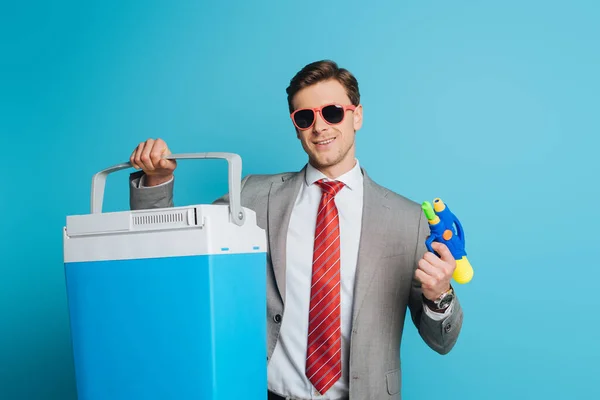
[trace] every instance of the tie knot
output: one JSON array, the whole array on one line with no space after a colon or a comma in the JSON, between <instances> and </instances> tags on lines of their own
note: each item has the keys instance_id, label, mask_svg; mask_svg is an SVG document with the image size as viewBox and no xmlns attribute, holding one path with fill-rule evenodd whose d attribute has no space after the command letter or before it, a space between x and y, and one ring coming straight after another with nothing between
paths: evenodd
<instances>
[{"instance_id":1,"label":"tie knot","mask_svg":"<svg viewBox=\"0 0 600 400\"><path fill-rule=\"evenodd\" d=\"M344 185L344 183L339 181L325 181L322 179L316 182L321 188L321 190L329 195L334 196L341 190Z\"/></svg>"}]
</instances>

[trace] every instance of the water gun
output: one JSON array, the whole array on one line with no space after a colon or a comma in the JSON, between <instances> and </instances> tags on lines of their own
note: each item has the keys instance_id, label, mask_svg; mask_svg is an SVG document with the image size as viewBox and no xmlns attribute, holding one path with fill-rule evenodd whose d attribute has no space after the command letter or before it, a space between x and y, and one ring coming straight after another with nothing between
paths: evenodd
<instances>
[{"instance_id":1,"label":"water gun","mask_svg":"<svg viewBox=\"0 0 600 400\"><path fill-rule=\"evenodd\" d=\"M431 234L426 238L426 245L429 251L435 253L431 246L432 241L444 243L449 249L456 261L456 268L453 274L454 280L461 284L467 283L473 278L473 269L466 256L465 247L464 231L460 222L439 197L433 200L433 207L428 201L422 202L422 208L428 220ZM454 224L457 228L454 232Z\"/></svg>"}]
</instances>

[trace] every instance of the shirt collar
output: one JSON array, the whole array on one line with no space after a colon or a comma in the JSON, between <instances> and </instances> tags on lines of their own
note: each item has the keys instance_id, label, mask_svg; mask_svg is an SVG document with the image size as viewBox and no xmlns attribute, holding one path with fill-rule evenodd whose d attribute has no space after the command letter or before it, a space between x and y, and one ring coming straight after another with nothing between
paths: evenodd
<instances>
[{"instance_id":1,"label":"shirt collar","mask_svg":"<svg viewBox=\"0 0 600 400\"><path fill-rule=\"evenodd\" d=\"M351 190L362 184L363 177L359 162L356 158L355 160L356 162L354 167L349 171L342 175L334 179L343 183L347 187ZM305 174L305 181L307 186L309 186L321 179L323 179L327 181L332 180L327 177L321 172L309 163L308 162Z\"/></svg>"}]
</instances>

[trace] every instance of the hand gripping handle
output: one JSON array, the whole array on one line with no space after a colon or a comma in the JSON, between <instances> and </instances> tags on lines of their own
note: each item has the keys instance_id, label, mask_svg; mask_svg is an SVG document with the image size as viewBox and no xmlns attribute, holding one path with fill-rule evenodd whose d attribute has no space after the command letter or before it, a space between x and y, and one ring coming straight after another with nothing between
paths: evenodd
<instances>
[{"instance_id":1,"label":"hand gripping handle","mask_svg":"<svg viewBox=\"0 0 600 400\"><path fill-rule=\"evenodd\" d=\"M245 219L245 215L241 205L241 174L242 168L240 156L234 153L216 152L208 152L204 153L184 153L165 156L164 158L173 160L190 159L226 159L228 163L229 204L232 221L239 226L243 225ZM132 167L131 162L126 162L105 169L95 174L92 179L91 200L91 213L101 213L103 203L105 184L107 176L111 173Z\"/></svg>"}]
</instances>

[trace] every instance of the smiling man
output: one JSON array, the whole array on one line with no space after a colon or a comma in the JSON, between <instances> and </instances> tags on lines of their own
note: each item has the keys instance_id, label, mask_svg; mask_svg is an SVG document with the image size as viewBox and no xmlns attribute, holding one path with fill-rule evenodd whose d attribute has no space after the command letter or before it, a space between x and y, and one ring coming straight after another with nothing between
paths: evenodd
<instances>
[{"instance_id":1,"label":"smiling man","mask_svg":"<svg viewBox=\"0 0 600 400\"><path fill-rule=\"evenodd\" d=\"M308 64L293 77L287 90L290 117L309 162L298 172L270 175L251 175L244 178L241 193L242 205L255 211L259 226L267 231L269 245L267 294L268 372L268 399L399 399L401 395L400 348L407 309L421 337L430 348L444 355L454 347L462 325L463 311L450 283L456 263L446 246L435 242L433 247L440 256L427 251L424 243L430 229L419 204L376 184L361 166L355 156L355 135L362 125L363 113L357 79L349 72L330 60ZM141 170L130 177L131 208L138 209L173 206L172 197L176 162L162 158L171 152L163 140L148 139L138 145L129 158L135 167Z\"/></svg>"}]
</instances>

